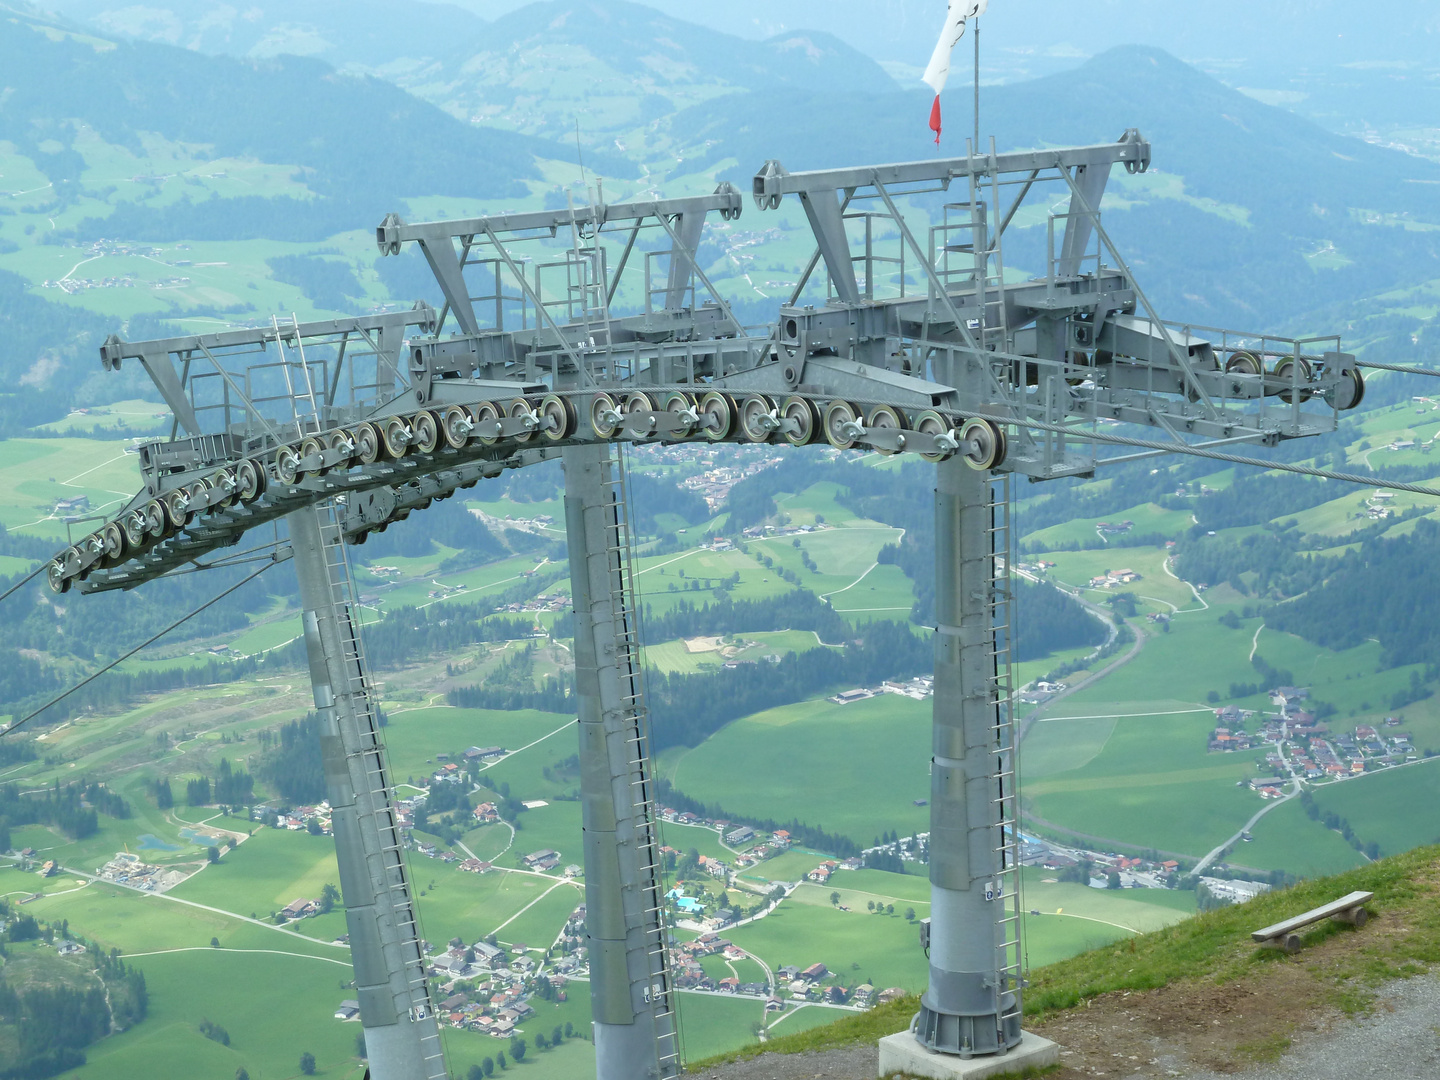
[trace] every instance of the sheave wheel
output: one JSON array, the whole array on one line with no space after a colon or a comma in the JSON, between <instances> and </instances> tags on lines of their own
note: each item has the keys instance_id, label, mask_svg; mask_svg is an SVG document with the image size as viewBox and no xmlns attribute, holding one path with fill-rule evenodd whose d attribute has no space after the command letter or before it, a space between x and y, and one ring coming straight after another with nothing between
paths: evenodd
<instances>
[{"instance_id":1,"label":"sheave wheel","mask_svg":"<svg viewBox=\"0 0 1440 1080\"><path fill-rule=\"evenodd\" d=\"M872 409L866 421L866 427L870 429L892 429L898 431L905 429L905 423L903 415L893 408L885 405L879 405ZM876 445L873 449L884 455L892 455L904 447L903 434L896 450Z\"/></svg>"},{"instance_id":2,"label":"sheave wheel","mask_svg":"<svg viewBox=\"0 0 1440 1080\"><path fill-rule=\"evenodd\" d=\"M856 445L856 437L847 433L845 429L846 425L857 422L860 416L858 408L852 404L839 399L830 403L824 413L824 430L827 441L832 445L840 449L850 449Z\"/></svg>"},{"instance_id":3,"label":"sheave wheel","mask_svg":"<svg viewBox=\"0 0 1440 1080\"><path fill-rule=\"evenodd\" d=\"M960 450L967 464L976 471L987 471L996 467L1003 462L1006 450L1005 438L1002 430L991 422L972 418L963 424L958 434Z\"/></svg>"},{"instance_id":4,"label":"sheave wheel","mask_svg":"<svg viewBox=\"0 0 1440 1080\"><path fill-rule=\"evenodd\" d=\"M815 405L809 399L798 397L790 397L785 403L782 409L782 417L795 422L796 428L792 430L787 430L784 437L789 444L796 446L808 445L815 440L821 425L821 418Z\"/></svg>"}]
</instances>

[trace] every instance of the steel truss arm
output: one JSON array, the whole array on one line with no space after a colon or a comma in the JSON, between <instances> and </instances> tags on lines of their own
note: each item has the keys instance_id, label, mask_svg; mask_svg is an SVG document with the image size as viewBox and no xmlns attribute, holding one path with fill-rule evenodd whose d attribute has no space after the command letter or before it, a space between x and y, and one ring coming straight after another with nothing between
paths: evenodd
<instances>
[{"instance_id":1,"label":"steel truss arm","mask_svg":"<svg viewBox=\"0 0 1440 1080\"><path fill-rule=\"evenodd\" d=\"M382 255L397 255L405 242L435 243L441 240L465 239L488 233L503 236L518 233L546 233L553 237L560 229L572 226L572 210L557 210L407 224L396 215L390 214L376 230L377 244ZM643 222L661 217L690 214L702 218L711 211L719 212L723 220L739 219L744 202L739 191L726 181L711 195L675 199L621 202L577 207L573 208L573 222L577 227L598 229L607 224Z\"/></svg>"},{"instance_id":2,"label":"steel truss arm","mask_svg":"<svg viewBox=\"0 0 1440 1080\"><path fill-rule=\"evenodd\" d=\"M980 156L788 173L778 161L770 161L755 175L751 190L759 208L776 208L784 195L871 187L877 181L887 186L935 183L946 185L960 177L988 178L992 175L1057 170L1082 166L1102 168L1123 163L1130 172L1145 172L1150 165L1151 145L1131 128L1115 143L1064 149L1030 151L993 156Z\"/></svg>"}]
</instances>

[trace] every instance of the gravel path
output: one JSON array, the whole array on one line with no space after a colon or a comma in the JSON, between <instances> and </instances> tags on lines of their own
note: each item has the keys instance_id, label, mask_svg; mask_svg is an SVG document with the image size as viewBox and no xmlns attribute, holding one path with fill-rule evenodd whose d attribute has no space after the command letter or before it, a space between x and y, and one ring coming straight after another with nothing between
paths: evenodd
<instances>
[{"instance_id":1,"label":"gravel path","mask_svg":"<svg viewBox=\"0 0 1440 1080\"><path fill-rule=\"evenodd\" d=\"M788 1055L766 1054L745 1061L707 1069L691 1074L703 1080L874 1080L878 1071L878 1048L873 1044L809 1053Z\"/></svg>"},{"instance_id":2,"label":"gravel path","mask_svg":"<svg viewBox=\"0 0 1440 1080\"><path fill-rule=\"evenodd\" d=\"M1440 979L1427 975L1393 983L1379 994L1371 1015L1353 1020L1341 1016L1330 1029L1312 1036L1301 1035L1282 1061L1237 1074L1247 1080L1360 1080L1364 1078L1388 1078L1394 1080L1440 1076L1440 1030L1435 1023L1440 1014ZM1222 1080L1218 1073L1186 1073L1187 1080Z\"/></svg>"}]
</instances>

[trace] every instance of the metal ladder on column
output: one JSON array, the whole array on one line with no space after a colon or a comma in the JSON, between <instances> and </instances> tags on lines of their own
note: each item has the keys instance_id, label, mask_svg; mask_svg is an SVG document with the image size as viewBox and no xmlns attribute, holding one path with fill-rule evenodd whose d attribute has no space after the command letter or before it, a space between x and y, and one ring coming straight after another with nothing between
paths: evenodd
<instances>
[{"instance_id":1,"label":"metal ladder on column","mask_svg":"<svg viewBox=\"0 0 1440 1080\"><path fill-rule=\"evenodd\" d=\"M584 325L588 346L609 344L611 340L607 275L605 271L604 250L597 242L585 247L581 246L581 230L575 214L575 207L567 188L567 202L571 223L571 256L575 280L566 282L573 315L573 305L578 299L580 318Z\"/></svg>"},{"instance_id":2,"label":"metal ladder on column","mask_svg":"<svg viewBox=\"0 0 1440 1080\"><path fill-rule=\"evenodd\" d=\"M991 202L989 209L994 215L994 228L987 224L983 231L986 239L984 252L976 251L976 271L977 289L982 298L987 298L991 287L997 292L999 321L997 325L991 326L986 317L986 304L980 305L981 331L979 343L982 348L1001 351L1010 351L1008 316L1004 276L1003 243L999 228L1002 223L998 179L993 169L991 175ZM971 202L985 208L983 187L974 174L973 167L970 173ZM995 142L992 136L990 148L991 159L996 155ZM973 164L973 156L967 160Z\"/></svg>"},{"instance_id":3,"label":"metal ladder on column","mask_svg":"<svg viewBox=\"0 0 1440 1080\"><path fill-rule=\"evenodd\" d=\"M1014 1004L1009 1010L999 1009L1003 1045L1005 1021L1021 1014L1020 990L1026 979L1021 941L1022 895L1020 852L1020 823L1013 659L1016 608L1013 584L1014 540L1012 524L1011 474L1005 473L990 482L989 529L993 558L988 591L992 628L993 692L990 698L995 718L992 758L992 828L999 827L995 852L998 860L996 901L1005 908L998 924L996 968L998 976L997 1005L1002 1004L1005 993L1015 992Z\"/></svg>"},{"instance_id":4,"label":"metal ladder on column","mask_svg":"<svg viewBox=\"0 0 1440 1080\"><path fill-rule=\"evenodd\" d=\"M425 1074L433 1080L447 1079L441 1037L425 973L420 929L399 827L394 813L388 763L378 731L358 626L359 606L336 508L332 501L322 513L322 539L331 597L336 614L345 672L345 686L334 688L337 698L345 693L368 722L360 725L369 743L361 752L348 755L364 779L363 791L357 784L357 825L372 824L381 842L379 848L365 853L372 880L386 883L383 901L392 913L397 939L386 944L387 970L403 972L402 985L394 994L396 1012L413 1022L428 1021L428 1030L420 1035Z\"/></svg>"},{"instance_id":5,"label":"metal ladder on column","mask_svg":"<svg viewBox=\"0 0 1440 1080\"><path fill-rule=\"evenodd\" d=\"M654 799L654 782L650 773L649 720L645 703L640 615L633 571L635 557L629 519L628 484L622 455L609 459L609 474L601 480L607 493L606 542L610 602L616 634L614 655L622 689L621 705L625 714L633 809L635 813L647 979L642 998L650 1004L656 1025L656 1076L665 1080L679 1075L683 1063L666 936L658 821Z\"/></svg>"},{"instance_id":6,"label":"metal ladder on column","mask_svg":"<svg viewBox=\"0 0 1440 1080\"><path fill-rule=\"evenodd\" d=\"M319 430L321 419L320 410L299 330L298 318L292 312L287 320L278 315L272 316L272 324L287 392L290 397L294 418L302 430ZM290 338L299 359L297 364L287 356L284 341L286 337ZM297 365L303 378L303 387L297 389L291 370ZM308 401L309 415L305 415L300 406Z\"/></svg>"}]
</instances>

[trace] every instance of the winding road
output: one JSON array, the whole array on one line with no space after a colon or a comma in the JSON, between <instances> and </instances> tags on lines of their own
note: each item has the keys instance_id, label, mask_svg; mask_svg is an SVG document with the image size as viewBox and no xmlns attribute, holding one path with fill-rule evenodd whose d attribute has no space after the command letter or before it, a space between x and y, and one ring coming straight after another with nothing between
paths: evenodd
<instances>
[{"instance_id":1,"label":"winding road","mask_svg":"<svg viewBox=\"0 0 1440 1080\"><path fill-rule=\"evenodd\" d=\"M1297 779L1292 779L1290 792L1279 799L1270 801L1252 816L1236 833L1216 847L1203 857L1193 870L1194 875L1198 875L1214 861L1222 855L1227 848L1240 841L1245 834L1262 818L1273 809L1295 797L1301 793L1301 782Z\"/></svg>"}]
</instances>

